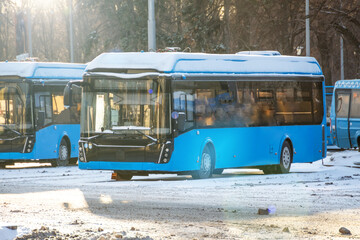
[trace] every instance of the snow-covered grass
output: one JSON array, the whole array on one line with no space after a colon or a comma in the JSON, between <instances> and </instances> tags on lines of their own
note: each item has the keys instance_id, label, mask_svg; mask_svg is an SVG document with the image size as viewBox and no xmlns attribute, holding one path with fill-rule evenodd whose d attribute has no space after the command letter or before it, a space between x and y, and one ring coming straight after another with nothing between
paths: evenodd
<instances>
[{"instance_id":1,"label":"snow-covered grass","mask_svg":"<svg viewBox=\"0 0 360 240\"><path fill-rule=\"evenodd\" d=\"M222 175L214 175L212 179L192 180L190 176L178 176L174 174L166 174L134 177L132 181L114 181L110 179L111 171L97 171L79 170L76 166L51 168L45 165L34 169L35 165L19 165L14 168L0 169L0 209L4 214L0 214L0 239L11 239L39 225L56 226L61 230L71 232L75 226L68 223L77 220L85 222L84 226L98 226L99 220L110 229L124 222L131 225L134 220L151 234L164 239L159 228L157 232L152 220L169 222L167 231L174 233L179 231L184 234L177 223L178 218L185 219L192 224L196 222L207 227L209 219L217 220L220 215L223 222L248 223L254 222L256 226L274 221L281 227L285 218L287 226L298 229L299 235L303 228L312 226L310 222L316 217L317 232L326 231L322 228L337 226L336 219L341 218L343 223L352 226L355 214L360 213L359 191L360 166L355 164L360 162L360 153L352 150L346 151L328 152L328 158L312 163L293 163L290 174L263 175L261 170L253 169L226 169ZM272 219L260 218L256 215L258 208L269 208L273 209ZM352 229L353 237L360 237L360 230ZM322 220L323 214L329 214L323 219L334 218L330 221ZM19 227L14 230L5 227L13 225ZM250 238L257 238L261 235L250 235ZM292 218L296 218L295 222L287 222ZM281 235L279 239L287 239ZM159 211L165 214L159 216ZM36 219L31 215L36 214ZM175 218L175 224L171 223Z\"/></svg>"}]
</instances>

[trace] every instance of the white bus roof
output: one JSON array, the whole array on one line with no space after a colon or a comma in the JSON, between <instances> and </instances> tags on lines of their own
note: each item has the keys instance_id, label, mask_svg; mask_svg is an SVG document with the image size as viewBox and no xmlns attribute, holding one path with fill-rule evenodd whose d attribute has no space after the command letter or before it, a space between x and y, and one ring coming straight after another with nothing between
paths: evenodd
<instances>
[{"instance_id":1,"label":"white bus roof","mask_svg":"<svg viewBox=\"0 0 360 240\"><path fill-rule=\"evenodd\" d=\"M13 76L32 79L82 79L83 74L86 66L85 64L59 63L30 62L0 62L0 77Z\"/></svg>"},{"instance_id":2,"label":"white bus roof","mask_svg":"<svg viewBox=\"0 0 360 240\"><path fill-rule=\"evenodd\" d=\"M281 55L280 52L276 51L240 51L242 52L238 52L235 54L246 55L255 55L272 56L279 56Z\"/></svg>"},{"instance_id":3,"label":"white bus roof","mask_svg":"<svg viewBox=\"0 0 360 240\"><path fill-rule=\"evenodd\" d=\"M300 75L322 75L322 71L316 59L311 57L279 56L250 55L238 54L216 54L194 53L182 53L178 52L172 53L130 52L128 53L103 53L90 62L86 69L86 72L116 72L116 70L123 70L130 69L155 71L165 73L212 74L258 74L281 75L285 74Z\"/></svg>"},{"instance_id":4,"label":"white bus roof","mask_svg":"<svg viewBox=\"0 0 360 240\"><path fill-rule=\"evenodd\" d=\"M335 88L339 88L356 89L360 89L360 79L355 79L351 80L340 80L335 83Z\"/></svg>"}]
</instances>

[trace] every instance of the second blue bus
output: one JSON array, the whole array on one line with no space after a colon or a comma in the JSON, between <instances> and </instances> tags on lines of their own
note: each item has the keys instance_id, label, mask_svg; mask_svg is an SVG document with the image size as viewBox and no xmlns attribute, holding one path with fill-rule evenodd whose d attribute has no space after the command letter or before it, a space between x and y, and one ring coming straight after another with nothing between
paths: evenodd
<instances>
[{"instance_id":1,"label":"second blue bus","mask_svg":"<svg viewBox=\"0 0 360 240\"><path fill-rule=\"evenodd\" d=\"M81 98L79 94L73 94L79 96L74 101L73 107L67 109L63 103L63 95L66 84L71 80L81 80L85 68L84 64L49 63L31 62L2 62L0 65L0 167L4 167L18 162L50 162L55 166L59 166L67 165L71 159L76 161L78 154L78 142L80 135L79 119Z\"/></svg>"}]
</instances>

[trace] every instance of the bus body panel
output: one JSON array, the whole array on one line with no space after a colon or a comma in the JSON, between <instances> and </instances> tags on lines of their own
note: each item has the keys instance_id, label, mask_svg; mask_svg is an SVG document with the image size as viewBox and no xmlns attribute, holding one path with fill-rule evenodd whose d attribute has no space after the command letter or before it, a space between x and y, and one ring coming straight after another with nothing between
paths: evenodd
<instances>
[{"instance_id":1,"label":"bus body panel","mask_svg":"<svg viewBox=\"0 0 360 240\"><path fill-rule=\"evenodd\" d=\"M65 137L69 138L70 144L71 158L76 158L78 155L78 141L80 133L79 125L73 124L59 124L55 125L52 125L37 131L36 136L37 140L35 144L34 149L36 153L36 159L54 159L58 158L58 152L61 140Z\"/></svg>"},{"instance_id":2,"label":"bus body panel","mask_svg":"<svg viewBox=\"0 0 360 240\"><path fill-rule=\"evenodd\" d=\"M168 164L146 163L114 162L79 162L80 169L99 169L120 170L177 172L198 170L200 167L200 160L201 154L206 142L213 144L216 152L216 163L215 168L230 168L247 167L279 164L282 145L286 139L290 140L293 146L294 153L293 158L294 163L312 162L317 160L322 159L322 151L321 138L322 130L321 126L302 126L302 131L298 131L299 126L283 126L270 128L266 127L240 128L206 129L202 129L192 130L177 137L174 141L175 148L173 152L170 160ZM314 135L320 137L313 138Z\"/></svg>"},{"instance_id":3,"label":"bus body panel","mask_svg":"<svg viewBox=\"0 0 360 240\"><path fill-rule=\"evenodd\" d=\"M349 121L349 129L351 145L353 147L358 147L358 144L357 139L359 138L360 134L360 119L358 118L350 118Z\"/></svg>"},{"instance_id":4,"label":"bus body panel","mask_svg":"<svg viewBox=\"0 0 360 240\"><path fill-rule=\"evenodd\" d=\"M339 147L344 148L350 148L349 134L349 130L348 125L349 127L349 122L348 118L336 118L335 125L336 123L336 135L337 139L336 143Z\"/></svg>"},{"instance_id":5,"label":"bus body panel","mask_svg":"<svg viewBox=\"0 0 360 240\"><path fill-rule=\"evenodd\" d=\"M39 160L43 160L58 159L58 154L59 146L61 141L64 137L68 138L71 144L71 158L77 158L78 154L78 142L80 134L80 130L79 125L74 124L70 125L64 125L52 125L42 129L36 132L36 141L34 145L33 149L30 153L10 152L6 152L0 153L0 160L14 161L21 160L27 160L32 161Z\"/></svg>"}]
</instances>

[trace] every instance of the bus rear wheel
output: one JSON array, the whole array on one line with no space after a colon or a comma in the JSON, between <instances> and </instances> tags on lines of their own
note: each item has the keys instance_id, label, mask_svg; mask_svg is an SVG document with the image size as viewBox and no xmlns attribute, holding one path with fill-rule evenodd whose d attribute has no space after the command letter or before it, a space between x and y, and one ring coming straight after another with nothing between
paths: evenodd
<instances>
[{"instance_id":1,"label":"bus rear wheel","mask_svg":"<svg viewBox=\"0 0 360 240\"><path fill-rule=\"evenodd\" d=\"M69 163L70 156L70 152L68 146L68 145L65 139L62 139L59 148L59 155L58 157L53 165L54 166L67 166Z\"/></svg>"},{"instance_id":2,"label":"bus rear wheel","mask_svg":"<svg viewBox=\"0 0 360 240\"><path fill-rule=\"evenodd\" d=\"M283 144L281 152L280 160L280 164L278 165L265 166L260 169L263 170L264 174L274 174L289 173L292 161L293 161L293 153L291 149L290 143L287 141L286 140Z\"/></svg>"},{"instance_id":3,"label":"bus rear wheel","mask_svg":"<svg viewBox=\"0 0 360 240\"><path fill-rule=\"evenodd\" d=\"M212 152L209 147L210 146L206 146L203 151L201 159L201 165L199 170L193 172L192 174L192 178L195 179L204 179L209 178L211 177L213 173L214 163L214 157Z\"/></svg>"},{"instance_id":4,"label":"bus rear wheel","mask_svg":"<svg viewBox=\"0 0 360 240\"><path fill-rule=\"evenodd\" d=\"M280 161L280 165L278 166L280 173L289 173L290 169L293 159L293 153L290 145L288 141L285 141L282 147Z\"/></svg>"}]
</instances>

